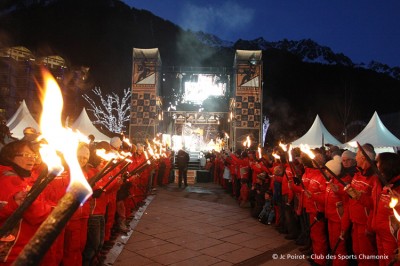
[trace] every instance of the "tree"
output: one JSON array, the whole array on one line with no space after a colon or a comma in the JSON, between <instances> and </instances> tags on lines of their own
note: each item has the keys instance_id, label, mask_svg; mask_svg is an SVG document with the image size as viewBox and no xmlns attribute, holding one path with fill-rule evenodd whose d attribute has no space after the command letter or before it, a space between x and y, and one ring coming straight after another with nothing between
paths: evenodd
<instances>
[{"instance_id":1,"label":"tree","mask_svg":"<svg viewBox=\"0 0 400 266\"><path fill-rule=\"evenodd\" d=\"M122 133L125 127L124 123L129 121L130 117L130 103L131 91L129 88L124 90L122 98L114 92L111 95L107 94L104 99L100 87L95 87L92 91L95 95L99 97L102 105L98 105L95 101L86 94L83 95L83 97L90 105L92 109L87 109L92 112L96 119L93 123L98 124L104 125L109 131L116 133Z\"/></svg>"}]
</instances>

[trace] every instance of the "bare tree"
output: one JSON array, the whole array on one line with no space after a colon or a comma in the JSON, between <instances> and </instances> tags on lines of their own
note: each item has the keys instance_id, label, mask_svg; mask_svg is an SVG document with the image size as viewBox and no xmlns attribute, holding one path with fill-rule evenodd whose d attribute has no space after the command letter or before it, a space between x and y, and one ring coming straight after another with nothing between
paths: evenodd
<instances>
[{"instance_id":1,"label":"bare tree","mask_svg":"<svg viewBox=\"0 0 400 266\"><path fill-rule=\"evenodd\" d=\"M96 119L93 123L98 124L104 125L109 131L117 133L121 133L125 127L124 123L130 120L130 104L131 90L128 88L124 90L122 99L117 93L107 94L104 98L100 88L96 86L92 91L95 95L99 97L102 105L99 105L91 98L86 94L83 95L83 97L90 105L92 109L87 109L92 112Z\"/></svg>"}]
</instances>

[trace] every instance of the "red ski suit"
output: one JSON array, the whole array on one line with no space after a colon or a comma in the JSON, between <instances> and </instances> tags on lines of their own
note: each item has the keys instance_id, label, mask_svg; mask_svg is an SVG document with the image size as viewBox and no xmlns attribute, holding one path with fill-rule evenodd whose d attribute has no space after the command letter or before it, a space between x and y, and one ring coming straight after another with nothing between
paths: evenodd
<instances>
[{"instance_id":1,"label":"red ski suit","mask_svg":"<svg viewBox=\"0 0 400 266\"><path fill-rule=\"evenodd\" d=\"M317 213L320 212L325 213L325 202L326 180L318 169L307 168L306 173L310 178L309 183L307 189L311 194L311 196L307 202L306 210L309 214L310 222L310 235L312 243L313 252L316 256L314 260L317 263L321 265L325 265L326 261L326 257L328 250L328 242L326 233L325 229L325 225L326 221L323 219L317 220Z\"/></svg>"},{"instance_id":2,"label":"red ski suit","mask_svg":"<svg viewBox=\"0 0 400 266\"><path fill-rule=\"evenodd\" d=\"M381 182L377 182L372 191L373 207L371 228L375 231L376 235L378 254L383 256L379 260L379 265L388 265L393 258L396 250L400 245L400 238L399 221L395 218L393 209L388 206L391 200L391 196L387 187L382 188ZM391 179L388 183L392 186L392 190L400 194L400 175ZM400 206L397 206L396 209L399 214L400 211ZM394 265L400 265L400 262L396 262Z\"/></svg>"},{"instance_id":3,"label":"red ski suit","mask_svg":"<svg viewBox=\"0 0 400 266\"><path fill-rule=\"evenodd\" d=\"M330 255L335 255L335 259L333 261L333 266L344 266L348 265L348 260L339 258L347 255L345 241L339 239L342 231L345 232L346 230L342 228L342 224L349 224L349 219L348 215L345 215L346 210L345 209L348 204L348 196L346 192L344 192L344 187L338 180L333 178L331 181L332 184L328 184L326 187L325 198L325 216L328 221L328 229L330 248L333 249L337 243L337 247L335 253ZM344 181L348 185L351 181L351 176L347 175L340 180ZM347 219L347 222L343 221L343 219ZM336 189L332 189L333 186Z\"/></svg>"},{"instance_id":4,"label":"red ski suit","mask_svg":"<svg viewBox=\"0 0 400 266\"><path fill-rule=\"evenodd\" d=\"M11 235L16 238L12 241L7 242L3 241L0 241L0 248L1 252L0 257L0 265L11 265L15 260L19 254L35 233L41 224L47 217L51 211L51 207L44 199L41 194L24 213L21 220L19 221L11 231ZM0 225L4 223L9 216L18 208L18 206L14 199L15 194L22 191L26 191L30 188L30 184L23 178L19 176L14 171L12 167L0 165ZM54 257L52 251L47 252L40 265L54 265Z\"/></svg>"},{"instance_id":5,"label":"red ski suit","mask_svg":"<svg viewBox=\"0 0 400 266\"><path fill-rule=\"evenodd\" d=\"M358 200L350 198L349 201L349 216L352 223L352 231L353 251L357 258L358 265L378 265L377 260L366 259L362 259L362 256L375 255L377 254L376 240L374 235L367 226L370 218L370 214L373 206L371 195L372 189L375 184L377 177L373 173L371 169L367 169L362 172L357 172L354 176L351 183L351 187L358 191L360 191L362 196Z\"/></svg>"}]
</instances>

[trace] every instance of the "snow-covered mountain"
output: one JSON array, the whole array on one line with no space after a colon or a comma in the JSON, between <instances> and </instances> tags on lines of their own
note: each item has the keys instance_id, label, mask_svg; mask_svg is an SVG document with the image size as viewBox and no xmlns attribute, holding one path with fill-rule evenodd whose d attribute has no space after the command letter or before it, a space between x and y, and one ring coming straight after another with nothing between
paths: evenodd
<instances>
[{"instance_id":1,"label":"snow-covered mountain","mask_svg":"<svg viewBox=\"0 0 400 266\"><path fill-rule=\"evenodd\" d=\"M275 49L283 50L291 53L299 57L303 62L312 63L316 63L332 65L340 65L357 68L363 68L372 70L376 72L386 74L392 77L400 80L400 67L390 67L387 65L379 62L373 61L367 64L363 63L355 63L348 57L342 53L334 53L331 48L321 45L310 39L303 39L298 41L283 39L285 40L274 42L269 42L260 37L253 40L244 40L240 39L235 43L221 39L214 35L201 32L195 32L198 40L207 45L213 47L223 47L227 48L232 47L240 47L240 49L258 49L262 50Z\"/></svg>"},{"instance_id":2,"label":"snow-covered mountain","mask_svg":"<svg viewBox=\"0 0 400 266\"><path fill-rule=\"evenodd\" d=\"M198 40L204 44L209 46L212 47L224 47L228 48L233 47L234 43L234 42L223 40L218 37L215 35L206 33L202 31L199 31L194 33Z\"/></svg>"}]
</instances>

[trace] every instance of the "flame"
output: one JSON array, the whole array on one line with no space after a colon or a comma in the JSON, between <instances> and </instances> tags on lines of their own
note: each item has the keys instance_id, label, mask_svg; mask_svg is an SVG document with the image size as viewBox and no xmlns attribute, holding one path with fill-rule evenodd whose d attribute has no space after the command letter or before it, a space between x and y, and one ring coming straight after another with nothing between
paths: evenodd
<instances>
[{"instance_id":1,"label":"flame","mask_svg":"<svg viewBox=\"0 0 400 266\"><path fill-rule=\"evenodd\" d=\"M285 153L287 150L287 149L286 145L280 142L279 145L283 150Z\"/></svg>"},{"instance_id":2,"label":"flame","mask_svg":"<svg viewBox=\"0 0 400 266\"><path fill-rule=\"evenodd\" d=\"M97 149L96 151L96 155L107 161L109 161L117 158L117 155L114 153L106 153L106 150L104 149Z\"/></svg>"},{"instance_id":3,"label":"flame","mask_svg":"<svg viewBox=\"0 0 400 266\"><path fill-rule=\"evenodd\" d=\"M54 173L52 174L58 175L65 169L62 165L61 159L57 154L55 149L54 149L50 146L46 144L42 144L39 151L41 155L42 160L47 164L49 172Z\"/></svg>"},{"instance_id":4,"label":"flame","mask_svg":"<svg viewBox=\"0 0 400 266\"><path fill-rule=\"evenodd\" d=\"M129 139L130 138L125 138L124 136L123 141L124 142L130 147L132 147L132 145Z\"/></svg>"},{"instance_id":5,"label":"flame","mask_svg":"<svg viewBox=\"0 0 400 266\"><path fill-rule=\"evenodd\" d=\"M398 203L398 198L395 197L391 197L391 200L389 204L389 207L392 208L395 218L400 222L400 216L396 209L395 208Z\"/></svg>"},{"instance_id":6,"label":"flame","mask_svg":"<svg viewBox=\"0 0 400 266\"><path fill-rule=\"evenodd\" d=\"M258 147L259 160L260 159L262 158L262 152L261 147Z\"/></svg>"},{"instance_id":7,"label":"flame","mask_svg":"<svg viewBox=\"0 0 400 266\"><path fill-rule=\"evenodd\" d=\"M78 161L76 152L78 147L80 137L70 129L64 128L61 122L61 117L63 105L63 100L60 88L57 83L51 75L51 74L43 70L43 75L45 83L45 92L43 102L43 109L40 122L40 126L42 135L47 142L51 149L56 150L63 153L64 158L70 169L70 174L71 180L67 190L68 192L74 187L76 190L77 195L82 203L92 194L92 190L85 178Z\"/></svg>"},{"instance_id":8,"label":"flame","mask_svg":"<svg viewBox=\"0 0 400 266\"><path fill-rule=\"evenodd\" d=\"M291 150L292 152L292 145L289 145L288 152L289 162L292 162L293 160Z\"/></svg>"},{"instance_id":9,"label":"flame","mask_svg":"<svg viewBox=\"0 0 400 266\"><path fill-rule=\"evenodd\" d=\"M272 153L272 156L277 159L280 159L280 156L278 154L274 153Z\"/></svg>"},{"instance_id":10,"label":"flame","mask_svg":"<svg viewBox=\"0 0 400 266\"><path fill-rule=\"evenodd\" d=\"M123 158L130 157L133 155L132 153L128 152L121 151L120 153Z\"/></svg>"},{"instance_id":11,"label":"flame","mask_svg":"<svg viewBox=\"0 0 400 266\"><path fill-rule=\"evenodd\" d=\"M249 136L247 136L245 142L244 140L243 145L245 148L249 148L251 145L251 141Z\"/></svg>"},{"instance_id":12,"label":"flame","mask_svg":"<svg viewBox=\"0 0 400 266\"><path fill-rule=\"evenodd\" d=\"M144 151L144 154L146 158L147 162L147 164L149 164L150 166L151 163L149 159L149 157L147 151Z\"/></svg>"},{"instance_id":13,"label":"flame","mask_svg":"<svg viewBox=\"0 0 400 266\"><path fill-rule=\"evenodd\" d=\"M302 152L306 154L313 160L315 157L315 156L308 145L306 144L300 144L300 148Z\"/></svg>"}]
</instances>

